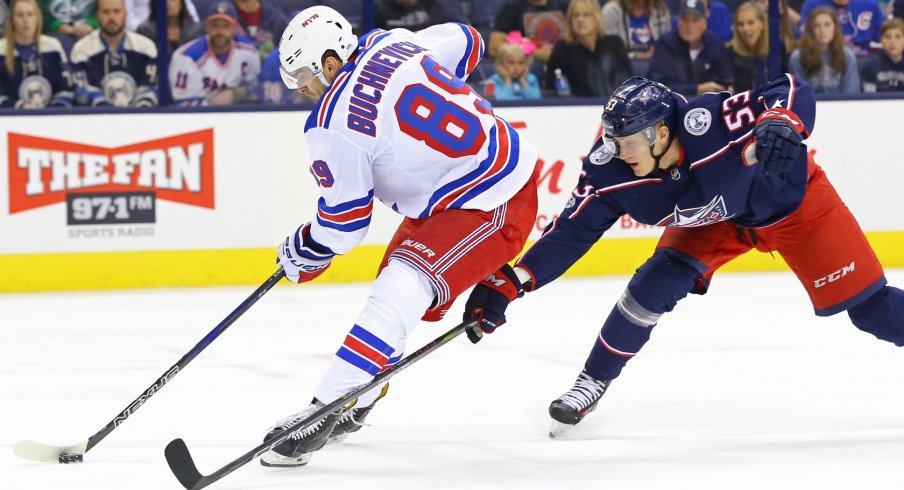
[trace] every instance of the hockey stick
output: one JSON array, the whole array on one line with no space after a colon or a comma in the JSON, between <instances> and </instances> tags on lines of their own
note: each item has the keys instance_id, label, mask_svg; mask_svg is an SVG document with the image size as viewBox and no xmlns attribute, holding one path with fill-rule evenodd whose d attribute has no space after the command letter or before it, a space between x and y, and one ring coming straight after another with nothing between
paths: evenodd
<instances>
[{"instance_id":1,"label":"hockey stick","mask_svg":"<svg viewBox=\"0 0 904 490\"><path fill-rule=\"evenodd\" d=\"M137 398L132 402L102 429L86 440L69 446L53 446L27 440L19 441L14 448L14 452L17 456L34 461L45 462L74 463L83 461L83 455L95 446L161 389L212 342L239 318L267 292L286 275L281 267L259 287L242 303L175 364L171 367Z\"/></svg>"},{"instance_id":2,"label":"hockey stick","mask_svg":"<svg viewBox=\"0 0 904 490\"><path fill-rule=\"evenodd\" d=\"M400 372L464 332L468 328L475 325L476 321L472 320L458 325L405 358L392 367L381 373L368 383L359 386L314 413L307 418L289 426L283 431L209 475L202 475L197 468L183 439L174 439L165 447L165 457L175 476L186 489L195 490L205 488L285 441L293 432L309 427L347 403L374 389Z\"/></svg>"}]
</instances>

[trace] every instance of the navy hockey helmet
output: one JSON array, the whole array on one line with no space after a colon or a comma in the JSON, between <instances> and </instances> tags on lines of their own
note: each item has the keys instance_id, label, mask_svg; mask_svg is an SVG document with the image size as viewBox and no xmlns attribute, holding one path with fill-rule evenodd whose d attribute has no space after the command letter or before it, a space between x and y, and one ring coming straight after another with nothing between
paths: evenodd
<instances>
[{"instance_id":1,"label":"navy hockey helmet","mask_svg":"<svg viewBox=\"0 0 904 490\"><path fill-rule=\"evenodd\" d=\"M604 109L602 117L603 129L602 136L603 144L613 156L624 159L623 150L633 155L640 149L636 146L645 143L655 163L651 174L660 168L660 161L670 147L676 135L676 125L677 117L674 98L670 89L663 84L640 77L632 77L620 85L612 94ZM656 125L662 121L669 130L668 143L658 156L654 152L656 137ZM628 138L636 134L641 134L644 138Z\"/></svg>"},{"instance_id":2,"label":"navy hockey helmet","mask_svg":"<svg viewBox=\"0 0 904 490\"><path fill-rule=\"evenodd\" d=\"M653 127L660 122L664 122L670 131L674 134L676 114L671 90L663 84L640 77L632 77L623 83L615 90L607 103L603 112L602 119L605 132L614 137L623 137L638 133L649 127Z\"/></svg>"}]
</instances>

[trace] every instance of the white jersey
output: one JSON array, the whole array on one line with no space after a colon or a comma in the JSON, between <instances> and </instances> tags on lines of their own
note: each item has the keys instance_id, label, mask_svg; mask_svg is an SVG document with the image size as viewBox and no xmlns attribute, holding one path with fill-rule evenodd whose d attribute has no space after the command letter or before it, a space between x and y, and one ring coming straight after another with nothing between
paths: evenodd
<instances>
[{"instance_id":1,"label":"white jersey","mask_svg":"<svg viewBox=\"0 0 904 490\"><path fill-rule=\"evenodd\" d=\"M258 77L260 73L260 56L252 41L236 34L233 40L232 48L223 62L209 47L207 36L202 36L182 46L176 50L170 61L169 76L174 101L183 105L203 105L206 97L224 88L233 88L244 87L248 94L254 94Z\"/></svg>"},{"instance_id":2,"label":"white jersey","mask_svg":"<svg viewBox=\"0 0 904 490\"><path fill-rule=\"evenodd\" d=\"M493 210L509 200L525 185L534 172L539 152L516 133L508 123L493 114L492 107L463 81L483 57L484 43L476 30L463 24L449 23L430 27L416 33L403 29L375 30L360 39L358 51L343 67L316 105L305 126L305 135L311 154L311 168L322 194L311 230L313 240L337 254L346 253L362 240L369 226L375 198L404 216L421 220L447 209Z\"/></svg>"}]
</instances>

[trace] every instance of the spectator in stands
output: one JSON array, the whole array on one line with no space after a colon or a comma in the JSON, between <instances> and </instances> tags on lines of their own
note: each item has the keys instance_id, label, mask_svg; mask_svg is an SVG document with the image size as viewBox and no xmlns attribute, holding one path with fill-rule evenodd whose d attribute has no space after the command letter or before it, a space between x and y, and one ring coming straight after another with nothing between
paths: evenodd
<instances>
[{"instance_id":1,"label":"spectator in stands","mask_svg":"<svg viewBox=\"0 0 904 490\"><path fill-rule=\"evenodd\" d=\"M491 58L495 58L501 45L505 43L509 33L513 31L519 32L525 37L534 41L538 47L533 56L544 63L548 61L554 44L561 38L566 26L565 18L568 7L568 0L513 0L503 5L496 17L490 37L488 50L488 54Z\"/></svg>"},{"instance_id":2,"label":"spectator in stands","mask_svg":"<svg viewBox=\"0 0 904 490\"><path fill-rule=\"evenodd\" d=\"M769 56L769 42L767 18L766 13L757 1L749 1L739 5L735 13L734 36L727 46L732 59L734 76L734 91L739 92L747 91L764 84L770 80L768 72ZM781 71L785 73L788 69L788 55L784 45L780 51L781 61Z\"/></svg>"},{"instance_id":3,"label":"spectator in stands","mask_svg":"<svg viewBox=\"0 0 904 490\"><path fill-rule=\"evenodd\" d=\"M239 25L253 42L260 54L262 60L276 47L283 32L288 24L289 20L279 9L261 0L233 0L237 9Z\"/></svg>"},{"instance_id":4,"label":"spectator in stands","mask_svg":"<svg viewBox=\"0 0 904 490\"><path fill-rule=\"evenodd\" d=\"M538 79L534 74L529 72L530 61L524 50L522 44L511 44L505 43L499 49L496 61L496 72L486 80L484 92L489 97L504 101L519 100L536 100L541 98L541 91Z\"/></svg>"},{"instance_id":5,"label":"spectator in stands","mask_svg":"<svg viewBox=\"0 0 904 490\"><path fill-rule=\"evenodd\" d=\"M125 0L127 14L126 29L132 31L138 31L139 27L149 19L153 19L153 13L156 7L157 0ZM185 0L182 9L186 11L196 25L199 20L197 10L192 0Z\"/></svg>"},{"instance_id":6,"label":"spectator in stands","mask_svg":"<svg viewBox=\"0 0 904 490\"><path fill-rule=\"evenodd\" d=\"M684 95L696 95L708 92L731 90L733 83L733 71L729 52L719 37L707 30L707 12L703 3L699 0L682 0L679 9L677 30L666 33L656 43L647 78L657 81Z\"/></svg>"},{"instance_id":7,"label":"spectator in stands","mask_svg":"<svg viewBox=\"0 0 904 490\"><path fill-rule=\"evenodd\" d=\"M701 0L707 13L707 29L725 42L731 41L732 36L732 13L726 4L717 0ZM680 11L680 0L665 0L671 11L676 12ZM672 16L672 30L677 29L677 16Z\"/></svg>"},{"instance_id":8,"label":"spectator in stands","mask_svg":"<svg viewBox=\"0 0 904 490\"><path fill-rule=\"evenodd\" d=\"M800 30L805 30L808 18L816 7L826 7L834 10L840 23L845 42L853 51L855 55L868 55L871 50L879 48L880 27L884 20L884 15L875 0L806 0L800 13Z\"/></svg>"},{"instance_id":9,"label":"spectator in stands","mask_svg":"<svg viewBox=\"0 0 904 490\"><path fill-rule=\"evenodd\" d=\"M173 53L180 46L203 35L202 27L192 16L187 8L186 0L166 0L167 30L167 37L169 48L169 53ZM150 15L138 28L137 32L147 37L156 43L156 1L151 2Z\"/></svg>"},{"instance_id":10,"label":"spectator in stands","mask_svg":"<svg viewBox=\"0 0 904 490\"><path fill-rule=\"evenodd\" d=\"M564 38L555 44L547 64L546 77L546 85L549 89L554 86L555 72L558 68L570 84L571 94L578 97L606 97L613 92L615 88L632 75L632 70L626 47L620 37L606 34L600 9L596 0L572 0L567 11L567 21L565 25Z\"/></svg>"},{"instance_id":11,"label":"spectator in stands","mask_svg":"<svg viewBox=\"0 0 904 490\"><path fill-rule=\"evenodd\" d=\"M414 31L420 30L433 25L455 20L437 0L380 0L376 3L375 24L376 28L387 29L402 28Z\"/></svg>"},{"instance_id":12,"label":"spectator in stands","mask_svg":"<svg viewBox=\"0 0 904 490\"><path fill-rule=\"evenodd\" d=\"M0 41L0 107L8 108L35 109L51 106L60 107L69 107L72 103L72 90L68 59L59 40L42 34L42 16L37 0L13 0L10 10L11 17L4 30L4 37Z\"/></svg>"},{"instance_id":13,"label":"spectator in stands","mask_svg":"<svg viewBox=\"0 0 904 490\"><path fill-rule=\"evenodd\" d=\"M275 49L262 61L261 72L259 77L260 97L261 103L281 105L307 103L308 101L303 98L302 94L297 91L288 89L285 84L280 74L279 50Z\"/></svg>"},{"instance_id":14,"label":"spectator in stands","mask_svg":"<svg viewBox=\"0 0 904 490\"><path fill-rule=\"evenodd\" d=\"M865 63L861 70L862 79L864 92L891 91L904 91L904 44L904 19L895 17L882 24L880 41L883 49L873 53Z\"/></svg>"},{"instance_id":15,"label":"spectator in stands","mask_svg":"<svg viewBox=\"0 0 904 490\"><path fill-rule=\"evenodd\" d=\"M839 20L835 10L829 7L818 7L810 11L798 49L792 53L789 61L791 73L809 81L817 93L857 93L861 91L857 60L851 48L845 45Z\"/></svg>"},{"instance_id":16,"label":"spectator in stands","mask_svg":"<svg viewBox=\"0 0 904 490\"><path fill-rule=\"evenodd\" d=\"M663 0L613 0L606 3L602 9L604 21L605 32L620 37L627 47L630 59L650 59L653 54L653 45L664 33L672 30L672 22L671 15Z\"/></svg>"},{"instance_id":17,"label":"spectator in stands","mask_svg":"<svg viewBox=\"0 0 904 490\"><path fill-rule=\"evenodd\" d=\"M44 32L59 38L68 52L75 40L81 39L99 26L96 17L96 0L39 0L43 16Z\"/></svg>"},{"instance_id":18,"label":"spectator in stands","mask_svg":"<svg viewBox=\"0 0 904 490\"><path fill-rule=\"evenodd\" d=\"M184 45L175 52L170 63L169 75L174 100L181 105L225 105L256 100L257 95L257 82L260 72L260 57L256 48L251 40L238 34L239 30L236 9L230 1L221 1L211 5L205 20L206 35Z\"/></svg>"},{"instance_id":19,"label":"spectator in stands","mask_svg":"<svg viewBox=\"0 0 904 490\"><path fill-rule=\"evenodd\" d=\"M120 107L150 107L158 105L156 67L157 51L154 43L142 35L125 30L127 14L123 0L98 0L97 17L101 27L74 44L71 57L75 79L77 104L95 107L109 105Z\"/></svg>"}]
</instances>

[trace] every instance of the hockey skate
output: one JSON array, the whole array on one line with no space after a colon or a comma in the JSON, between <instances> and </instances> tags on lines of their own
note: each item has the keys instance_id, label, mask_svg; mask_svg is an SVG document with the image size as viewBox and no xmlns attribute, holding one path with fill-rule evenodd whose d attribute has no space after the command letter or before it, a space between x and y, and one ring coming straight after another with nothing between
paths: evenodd
<instances>
[{"instance_id":1,"label":"hockey skate","mask_svg":"<svg viewBox=\"0 0 904 490\"><path fill-rule=\"evenodd\" d=\"M305 429L296 431L287 439L262 455L260 461L263 466L274 467L290 467L306 465L310 460L314 451L320 450L324 446L339 420L340 412L334 412L309 427ZM315 398L310 405L300 412L281 420L271 427L264 439L266 441L292 424L304 419L325 406Z\"/></svg>"},{"instance_id":2,"label":"hockey skate","mask_svg":"<svg viewBox=\"0 0 904 490\"><path fill-rule=\"evenodd\" d=\"M565 429L580 422L588 413L592 412L610 384L611 380L600 381L591 377L586 371L582 371L576 380L574 386L559 398L553 401L549 408L549 413L553 420L549 433L549 438L554 438L561 434Z\"/></svg>"},{"instance_id":3,"label":"hockey skate","mask_svg":"<svg viewBox=\"0 0 904 490\"><path fill-rule=\"evenodd\" d=\"M327 444L333 444L343 441L350 433L358 431L364 425L364 421L377 402L385 396L388 391L388 383L383 385L379 395L371 404L365 407L356 407L357 400L349 404L340 412L338 422L327 440Z\"/></svg>"}]
</instances>

